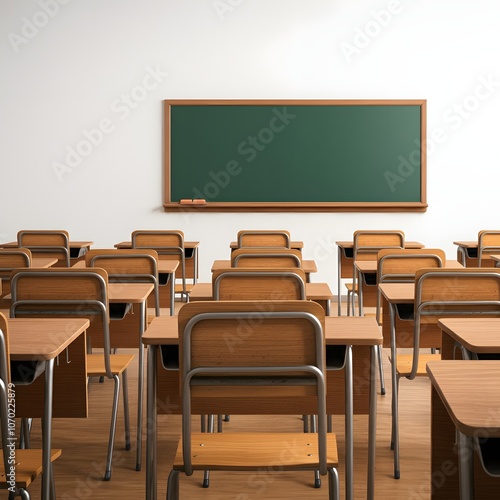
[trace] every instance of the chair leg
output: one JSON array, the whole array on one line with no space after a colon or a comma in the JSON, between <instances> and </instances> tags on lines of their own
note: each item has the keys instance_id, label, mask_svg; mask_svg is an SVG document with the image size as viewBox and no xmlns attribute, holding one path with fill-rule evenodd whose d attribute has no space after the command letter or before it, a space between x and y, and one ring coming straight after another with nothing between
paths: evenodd
<instances>
[{"instance_id":1,"label":"chair leg","mask_svg":"<svg viewBox=\"0 0 500 500\"><path fill-rule=\"evenodd\" d=\"M30 500L31 497L28 491L27 490L22 488L22 489L19 490L19 494L22 500ZM10 500L10 495L9 498Z\"/></svg>"},{"instance_id":2,"label":"chair leg","mask_svg":"<svg viewBox=\"0 0 500 500\"><path fill-rule=\"evenodd\" d=\"M179 471L172 469L170 472L167 483L167 487L166 500L179 500Z\"/></svg>"},{"instance_id":3,"label":"chair leg","mask_svg":"<svg viewBox=\"0 0 500 500\"><path fill-rule=\"evenodd\" d=\"M20 442L20 449L30 449L30 435L32 423L32 418L23 418L21 419Z\"/></svg>"},{"instance_id":4,"label":"chair leg","mask_svg":"<svg viewBox=\"0 0 500 500\"><path fill-rule=\"evenodd\" d=\"M400 461L399 438L399 432L398 409L398 401L399 381L399 377L400 376L396 375L396 380L393 388L392 409L392 432L391 447L394 451L394 479L400 479Z\"/></svg>"},{"instance_id":5,"label":"chair leg","mask_svg":"<svg viewBox=\"0 0 500 500\"><path fill-rule=\"evenodd\" d=\"M125 448L127 451L131 449L130 426L129 409L128 388L128 384L127 369L122 374L122 388L123 398L124 416L125 438Z\"/></svg>"},{"instance_id":6,"label":"chair leg","mask_svg":"<svg viewBox=\"0 0 500 500\"><path fill-rule=\"evenodd\" d=\"M222 425L223 419L222 414L218 414L217 425L217 429L218 433L221 433L222 431Z\"/></svg>"},{"instance_id":7,"label":"chair leg","mask_svg":"<svg viewBox=\"0 0 500 500\"><path fill-rule=\"evenodd\" d=\"M316 488L320 488L321 486L321 481L320 477L319 470L314 471L314 487ZM316 417L315 415L311 415L311 432L316 434L317 430L317 422Z\"/></svg>"},{"instance_id":8,"label":"chair leg","mask_svg":"<svg viewBox=\"0 0 500 500\"><path fill-rule=\"evenodd\" d=\"M347 316L350 316L351 297L351 294L348 290L347 295Z\"/></svg>"},{"instance_id":9,"label":"chair leg","mask_svg":"<svg viewBox=\"0 0 500 500\"><path fill-rule=\"evenodd\" d=\"M328 468L329 490L329 500L340 500L340 488L339 481L338 472L336 468Z\"/></svg>"},{"instance_id":10,"label":"chair leg","mask_svg":"<svg viewBox=\"0 0 500 500\"><path fill-rule=\"evenodd\" d=\"M215 415L211 414L208 417L207 428L207 432L212 433L214 432L214 416ZM210 484L210 472L209 470L205 470L202 484L203 488L208 488Z\"/></svg>"},{"instance_id":11,"label":"chair leg","mask_svg":"<svg viewBox=\"0 0 500 500\"><path fill-rule=\"evenodd\" d=\"M381 395L386 395L385 382L383 367L382 350L382 346L378 344L377 349L378 361L381 390Z\"/></svg>"},{"instance_id":12,"label":"chair leg","mask_svg":"<svg viewBox=\"0 0 500 500\"><path fill-rule=\"evenodd\" d=\"M114 375L113 377L115 385L114 386L114 395L113 400L111 420L108 447L108 451L106 463L106 468L104 478L105 481L109 481L111 478L111 474L112 458L116 428L117 415L120 389L120 380L118 375Z\"/></svg>"}]
</instances>

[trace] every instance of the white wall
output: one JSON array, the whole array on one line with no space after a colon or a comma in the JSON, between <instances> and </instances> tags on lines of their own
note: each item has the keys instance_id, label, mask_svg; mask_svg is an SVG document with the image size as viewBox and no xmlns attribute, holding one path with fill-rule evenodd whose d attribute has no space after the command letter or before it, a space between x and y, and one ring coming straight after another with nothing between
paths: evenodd
<instances>
[{"instance_id":1,"label":"white wall","mask_svg":"<svg viewBox=\"0 0 500 500\"><path fill-rule=\"evenodd\" d=\"M354 229L403 229L408 239L443 248L451 258L455 257L454 239L475 239L479 229L500 229L496 214L499 161L500 71L500 4L494 0L378 0L374 1L328 0L1 0L0 5L0 87L0 165L1 179L0 214L0 241L12 241L20 228L66 228L73 239L92 239L97 247L110 247L138 228L182 228L188 240L200 240L201 278L208 281L211 261L228 256L228 245L240 228L285 228L305 243L304 256L317 259L319 273L313 278L336 287L336 240L351 239ZM232 98L427 99L429 141L436 133L440 143L429 144L427 185L429 207L426 213L229 214L225 213L175 214L162 211L162 100L174 98ZM88 155L68 166L68 151L81 145L87 131L103 128L101 143L84 152Z\"/></svg>"}]
</instances>

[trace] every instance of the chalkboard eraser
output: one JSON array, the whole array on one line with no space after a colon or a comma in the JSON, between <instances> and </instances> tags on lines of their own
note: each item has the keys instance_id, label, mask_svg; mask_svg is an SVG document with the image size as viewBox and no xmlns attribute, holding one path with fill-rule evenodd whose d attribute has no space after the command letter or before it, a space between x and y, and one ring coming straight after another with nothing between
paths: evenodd
<instances>
[{"instance_id":1,"label":"chalkboard eraser","mask_svg":"<svg viewBox=\"0 0 500 500\"><path fill-rule=\"evenodd\" d=\"M194 199L192 200L193 204L199 205L203 205L207 204L206 200L204 199Z\"/></svg>"},{"instance_id":2,"label":"chalkboard eraser","mask_svg":"<svg viewBox=\"0 0 500 500\"><path fill-rule=\"evenodd\" d=\"M182 204L192 204L193 202L193 200L191 199L181 199L179 203Z\"/></svg>"}]
</instances>

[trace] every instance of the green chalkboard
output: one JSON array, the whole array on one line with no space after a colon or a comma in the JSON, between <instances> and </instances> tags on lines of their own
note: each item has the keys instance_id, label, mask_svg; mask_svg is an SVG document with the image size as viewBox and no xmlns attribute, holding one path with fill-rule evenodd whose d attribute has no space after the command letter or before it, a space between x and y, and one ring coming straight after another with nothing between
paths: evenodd
<instances>
[{"instance_id":1,"label":"green chalkboard","mask_svg":"<svg viewBox=\"0 0 500 500\"><path fill-rule=\"evenodd\" d=\"M338 210L425 210L425 134L425 101L165 101L165 208L191 208L180 200L205 198L206 205L191 207L200 210L307 210L311 211Z\"/></svg>"}]
</instances>

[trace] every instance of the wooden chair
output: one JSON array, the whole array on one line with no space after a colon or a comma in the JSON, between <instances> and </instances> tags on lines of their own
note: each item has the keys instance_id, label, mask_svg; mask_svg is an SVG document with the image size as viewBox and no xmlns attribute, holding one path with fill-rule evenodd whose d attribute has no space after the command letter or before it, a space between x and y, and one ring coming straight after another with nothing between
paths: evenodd
<instances>
[{"instance_id":1,"label":"wooden chair","mask_svg":"<svg viewBox=\"0 0 500 500\"><path fill-rule=\"evenodd\" d=\"M290 235L289 231L283 230L240 230L237 235L237 244L238 248L249 247L270 247L291 249Z\"/></svg>"},{"instance_id":2,"label":"wooden chair","mask_svg":"<svg viewBox=\"0 0 500 500\"><path fill-rule=\"evenodd\" d=\"M302 256L300 251L293 249L255 248L244 247L234 250L231 254L231 267L269 267L282 268L284 267L291 268L295 267L300 268L302 265Z\"/></svg>"},{"instance_id":3,"label":"wooden chair","mask_svg":"<svg viewBox=\"0 0 500 500\"><path fill-rule=\"evenodd\" d=\"M435 267L440 268L444 266L446 258L444 251L440 249L423 248L421 249L388 249L380 250L377 255L377 290L379 284L388 282L399 283L413 283L415 280L415 274L418 269ZM381 294L379 289L377 295L376 318L380 326L382 321L381 312Z\"/></svg>"},{"instance_id":4,"label":"wooden chair","mask_svg":"<svg viewBox=\"0 0 500 500\"><path fill-rule=\"evenodd\" d=\"M98 267L106 270L108 274L108 278L109 282L117 282L128 283L133 282L144 283L152 283L154 286L154 300L155 316L160 316L160 306L158 276L158 254L155 250L149 249L91 249L85 255L85 263L87 267ZM124 309L123 305L118 309ZM111 319L113 319L113 313L111 313Z\"/></svg>"},{"instance_id":5,"label":"wooden chair","mask_svg":"<svg viewBox=\"0 0 500 500\"><path fill-rule=\"evenodd\" d=\"M4 297L10 294L10 277L11 273L14 269L31 267L32 261L32 254L30 250L26 248L15 248L11 249L0 249L0 279L2 286L0 292L0 309L8 309L10 306L10 299L5 301Z\"/></svg>"},{"instance_id":6,"label":"wooden chair","mask_svg":"<svg viewBox=\"0 0 500 500\"><path fill-rule=\"evenodd\" d=\"M426 367L427 362L441 358L440 354L422 354L420 350L424 348L441 348L441 332L437 323L440 318L469 316L494 317L500 316L500 268L466 268L458 269L436 268L416 270L415 279L415 294L413 314L407 314L406 319L413 322L413 335L411 339L404 335L399 337L397 331L391 332L391 368L393 387L392 412L392 446L394 450L394 478L400 478L399 453L399 428L398 415L399 381L403 376L412 381L415 377L427 376ZM412 347L412 354L399 354L396 347ZM391 307L391 315L395 314Z\"/></svg>"},{"instance_id":7,"label":"wooden chair","mask_svg":"<svg viewBox=\"0 0 500 500\"><path fill-rule=\"evenodd\" d=\"M354 232L353 239L353 263L357 260L377 260L377 255L380 250L389 248L392 249L400 249L404 248L405 235L402 231L396 230L359 230ZM347 293L347 315L350 316L351 308L354 316L354 299L358 292L358 287L363 285L363 283L357 283L357 273L353 266L353 279L352 283L346 283Z\"/></svg>"},{"instance_id":8,"label":"wooden chair","mask_svg":"<svg viewBox=\"0 0 500 500\"><path fill-rule=\"evenodd\" d=\"M500 230L483 230L478 232L478 267L494 267L494 262L490 259L488 257L493 254L500 254Z\"/></svg>"},{"instance_id":9,"label":"wooden chair","mask_svg":"<svg viewBox=\"0 0 500 500\"><path fill-rule=\"evenodd\" d=\"M184 245L184 232L177 230L135 230L131 236L132 248L137 249L155 249L160 259L171 259L179 261L180 272L176 274L176 280L180 278L181 284L175 286L175 293L179 293L188 302L192 284L187 284L186 269L186 257Z\"/></svg>"},{"instance_id":10,"label":"wooden chair","mask_svg":"<svg viewBox=\"0 0 500 500\"><path fill-rule=\"evenodd\" d=\"M2 467L0 475L0 489L9 490L9 499L19 495L25 499L29 499L28 487L43 472L52 475L52 471L42 471L42 449L18 449L12 437L12 428L10 424L14 419L10 410L12 401L12 386L10 375L9 336L7 317L0 313L0 411L2 451ZM60 449L52 449L51 454L51 463L60 457L62 452ZM15 454L11 453L14 448Z\"/></svg>"},{"instance_id":11,"label":"wooden chair","mask_svg":"<svg viewBox=\"0 0 500 500\"><path fill-rule=\"evenodd\" d=\"M70 259L69 232L62 230L20 230L17 234L18 247L30 249L32 253L37 253L58 258L59 262L59 266L66 267L70 267Z\"/></svg>"},{"instance_id":12,"label":"wooden chair","mask_svg":"<svg viewBox=\"0 0 500 500\"><path fill-rule=\"evenodd\" d=\"M215 300L267 300L271 301L280 300L306 300L305 283L305 274L301 269L291 268L285 268L277 270L273 268L231 268L214 271L212 275L212 295Z\"/></svg>"},{"instance_id":13,"label":"wooden chair","mask_svg":"<svg viewBox=\"0 0 500 500\"><path fill-rule=\"evenodd\" d=\"M320 305L308 301L262 302L193 302L184 306L179 312L179 338L181 358L182 434L167 485L167 500L179 499L179 474L192 475L195 470L257 471L270 470L279 463L279 470L319 470L322 475L329 475L329 499L339 499L338 460L335 434L327 433L326 414L324 327L324 312ZM267 432L223 433L191 433L191 398L207 396L212 402L214 397L221 397L220 413L225 413L223 398L238 396L243 407L252 408L253 414L261 396L275 392L276 397L301 401L306 393L316 397L317 404L310 410L318 415L318 433L271 433ZM252 333L240 342L228 344L227 334L240 335L242 324L248 324Z\"/></svg>"},{"instance_id":14,"label":"wooden chair","mask_svg":"<svg viewBox=\"0 0 500 500\"><path fill-rule=\"evenodd\" d=\"M86 317L92 322L87 334L96 345L103 345L103 353L87 354L87 377L106 377L114 381L114 389L108 449L104 479L108 481L111 477L112 460L119 398L120 376L123 389L125 432L125 448L130 450L130 430L128 404L127 369L135 356L126 354L111 354L109 330L109 313L107 288L109 275L103 269L69 268L15 270L11 277L12 296L11 317Z\"/></svg>"}]
</instances>

